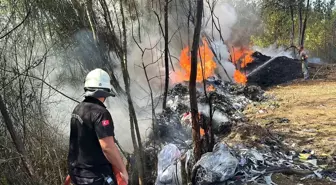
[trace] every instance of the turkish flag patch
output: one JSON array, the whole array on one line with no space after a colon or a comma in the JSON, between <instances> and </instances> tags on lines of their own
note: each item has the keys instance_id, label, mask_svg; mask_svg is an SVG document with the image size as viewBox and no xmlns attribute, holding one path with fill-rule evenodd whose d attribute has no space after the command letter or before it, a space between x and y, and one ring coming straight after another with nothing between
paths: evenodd
<instances>
[{"instance_id":1,"label":"turkish flag patch","mask_svg":"<svg viewBox=\"0 0 336 185\"><path fill-rule=\"evenodd\" d=\"M110 124L109 120L103 120L102 123L103 126L108 126Z\"/></svg>"}]
</instances>

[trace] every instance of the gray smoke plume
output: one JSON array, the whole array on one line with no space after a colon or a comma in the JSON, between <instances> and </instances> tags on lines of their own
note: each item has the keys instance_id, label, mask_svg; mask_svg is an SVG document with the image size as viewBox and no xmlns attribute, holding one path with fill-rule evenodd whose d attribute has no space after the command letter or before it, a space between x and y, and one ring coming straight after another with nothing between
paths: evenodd
<instances>
[{"instance_id":1,"label":"gray smoke plume","mask_svg":"<svg viewBox=\"0 0 336 185\"><path fill-rule=\"evenodd\" d=\"M157 2L152 8L149 1L142 0L138 7L140 24L138 26L137 21L127 20L128 52L128 68L131 80L131 94L135 105L142 137L146 138L151 128L151 104L148 83L144 72L143 65L147 66L146 70L155 100L155 109L158 113L161 108L160 96L163 92L164 72L164 39L156 17L154 11L158 14L162 26L164 26L162 11L162 9ZM217 57L216 59L219 64L217 68L217 73L221 76L223 80L231 80L235 69L232 63L228 62L229 54L227 44L245 44L249 42L249 37L253 32L252 28L258 27L258 15L249 5L241 6L242 1L227 0L223 1L207 0L204 4L204 14L202 33L207 35L214 42L210 43ZM63 53L63 58L67 62L53 62L57 65L62 66L61 70L54 73L53 78L50 78L50 82L68 82L61 88L66 94L82 101L84 77L88 71L98 67L102 68L106 65L112 65L116 77L123 89L124 87L120 65L120 61L114 52L106 53L101 51L106 51L106 47L99 42L94 41L91 30L81 30L73 35L74 47ZM188 17L193 18L196 7L194 3L188 4L187 1L170 1L169 19L170 85L174 85L177 81L174 77L174 72L180 70L179 61L180 53L183 48L191 45L193 32L193 26L192 22L188 22ZM126 97L120 95L115 98L109 98L106 103L112 115L114 122L116 135L123 147L129 151L132 150L130 133L129 120ZM51 108L54 112L58 112L58 116L64 119L58 123L65 125L67 134L69 130L69 123L71 112L76 104L69 100L65 100L61 95L55 98L65 101ZM119 14L118 4L109 8ZM227 78L222 67L223 65L229 75ZM193 9L189 12L189 6ZM116 17L114 17L113 21L116 21ZM117 26L117 21L113 23ZM116 11L113 7L117 7ZM191 11L191 15L187 14ZM209 14L213 11L213 15ZM140 34L138 31L140 26Z\"/></svg>"}]
</instances>

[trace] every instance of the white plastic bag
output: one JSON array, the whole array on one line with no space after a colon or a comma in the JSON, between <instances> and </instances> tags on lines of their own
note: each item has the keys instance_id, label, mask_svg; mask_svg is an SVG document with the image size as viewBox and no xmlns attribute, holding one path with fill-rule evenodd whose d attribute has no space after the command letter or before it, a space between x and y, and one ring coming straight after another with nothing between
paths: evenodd
<instances>
[{"instance_id":1,"label":"white plastic bag","mask_svg":"<svg viewBox=\"0 0 336 185\"><path fill-rule=\"evenodd\" d=\"M196 184L204 184L218 182L223 182L234 176L237 167L239 162L238 161L235 157L231 155L227 148L224 144L220 143L220 144L216 145L214 150L213 152L209 152L203 155L200 160L196 163L193 169L193 170L197 170L195 174L195 178Z\"/></svg>"},{"instance_id":2,"label":"white plastic bag","mask_svg":"<svg viewBox=\"0 0 336 185\"><path fill-rule=\"evenodd\" d=\"M180 161L181 153L177 146L173 144L168 144L162 149L158 155L158 174L155 185L175 185L182 184L181 169L181 163Z\"/></svg>"}]
</instances>

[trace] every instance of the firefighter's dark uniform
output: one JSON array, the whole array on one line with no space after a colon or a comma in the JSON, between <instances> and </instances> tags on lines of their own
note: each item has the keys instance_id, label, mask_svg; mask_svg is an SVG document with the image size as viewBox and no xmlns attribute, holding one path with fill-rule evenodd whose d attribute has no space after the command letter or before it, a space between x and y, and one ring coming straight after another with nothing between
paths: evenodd
<instances>
[{"instance_id":1,"label":"firefighter's dark uniform","mask_svg":"<svg viewBox=\"0 0 336 185\"><path fill-rule=\"evenodd\" d=\"M111 115L110 114L102 102L92 97L86 97L84 101L77 105L72 114L71 121L70 141L68 157L69 174L73 183L77 185L85 184L89 185L105 185L104 177L108 176L112 177L115 183L115 178L113 174L111 165L103 153L98 140L110 136L114 136L114 127Z\"/></svg>"}]
</instances>

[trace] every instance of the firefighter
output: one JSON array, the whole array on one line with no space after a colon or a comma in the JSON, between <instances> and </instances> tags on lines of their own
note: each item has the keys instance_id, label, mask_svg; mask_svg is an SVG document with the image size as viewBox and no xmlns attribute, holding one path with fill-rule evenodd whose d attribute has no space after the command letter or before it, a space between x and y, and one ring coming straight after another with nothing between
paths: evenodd
<instances>
[{"instance_id":1,"label":"firefighter","mask_svg":"<svg viewBox=\"0 0 336 185\"><path fill-rule=\"evenodd\" d=\"M300 46L299 49L299 55L302 65L302 72L304 76L304 80L308 80L309 78L308 63L308 56L305 51L303 46Z\"/></svg>"},{"instance_id":2,"label":"firefighter","mask_svg":"<svg viewBox=\"0 0 336 185\"><path fill-rule=\"evenodd\" d=\"M111 89L110 78L107 72L101 69L95 69L88 73L86 77L84 87L85 93L85 97L84 101L78 104L73 111L71 118L70 143L69 146L68 161L69 175L66 180L65 184L69 184L70 179L74 185L108 185L117 184L115 176L121 176L126 185L128 182L128 174L117 147L114 141L114 124L111 116L104 104L107 97L114 96ZM113 173L112 166L120 173L115 175Z\"/></svg>"}]
</instances>

